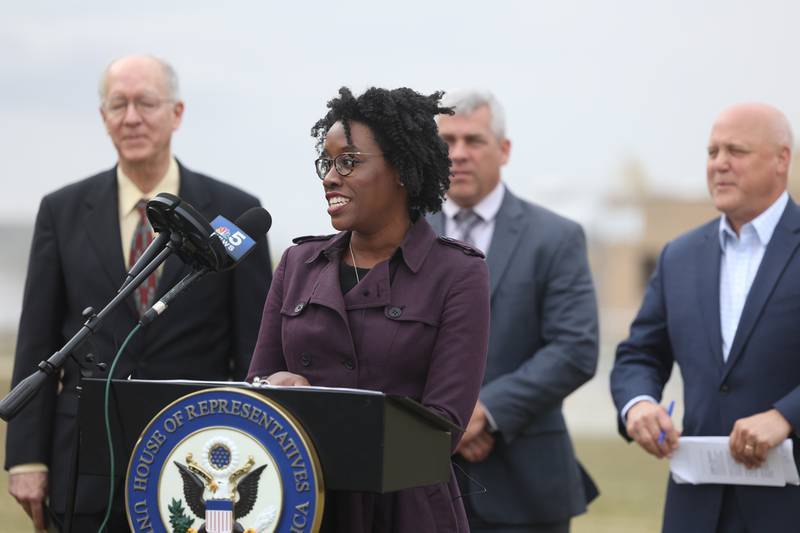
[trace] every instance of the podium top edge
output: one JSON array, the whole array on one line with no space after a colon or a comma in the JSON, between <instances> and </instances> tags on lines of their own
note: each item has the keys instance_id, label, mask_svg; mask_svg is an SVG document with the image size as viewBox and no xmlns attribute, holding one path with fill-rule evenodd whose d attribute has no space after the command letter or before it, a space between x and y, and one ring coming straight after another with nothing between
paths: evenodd
<instances>
[{"instance_id":1,"label":"podium top edge","mask_svg":"<svg viewBox=\"0 0 800 533\"><path fill-rule=\"evenodd\" d=\"M221 381L187 380L182 379L172 380L134 379L112 379L113 385L126 384L165 384L192 386L225 387L230 387L241 388L249 390L270 390L313 391L354 394L381 397L387 395L379 391L364 389L330 387L312 386L276 386L272 385L262 386L253 386L251 383L242 381ZM94 384L100 383L104 384L107 379L99 378L84 378L82 382Z\"/></svg>"},{"instance_id":2,"label":"podium top edge","mask_svg":"<svg viewBox=\"0 0 800 533\"><path fill-rule=\"evenodd\" d=\"M302 391L315 392L322 392L328 394L343 394L381 398L386 398L405 409L409 410L444 430L462 433L463 429L446 418L430 410L422 405L415 399L405 396L364 389L308 386L254 386L248 382L234 381L171 380L123 379L113 379L112 384L116 386L157 385L172 385L196 387L231 387L254 391L285 391L298 392ZM105 386L106 379L100 378L83 378L82 383L92 389Z\"/></svg>"}]
</instances>

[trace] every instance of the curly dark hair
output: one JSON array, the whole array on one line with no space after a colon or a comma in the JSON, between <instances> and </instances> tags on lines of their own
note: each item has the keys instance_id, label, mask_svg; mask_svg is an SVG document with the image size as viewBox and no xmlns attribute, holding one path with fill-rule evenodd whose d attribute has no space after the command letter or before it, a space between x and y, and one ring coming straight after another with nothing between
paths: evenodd
<instances>
[{"instance_id":1,"label":"curly dark hair","mask_svg":"<svg viewBox=\"0 0 800 533\"><path fill-rule=\"evenodd\" d=\"M411 219L415 220L422 215L439 211L445 194L450 185L449 174L450 163L447 144L439 137L434 117L439 114L453 114L452 108L439 107L439 102L443 94L439 92L426 96L408 88L386 89L372 87L358 97L354 97L349 88L341 87L338 96L327 103L329 110L326 115L315 123L311 130L311 135L317 139L317 149L320 154L328 131L337 122L342 122L347 140L351 143L350 121L360 122L369 127L383 153L384 159L397 170L408 195L408 208Z\"/></svg>"}]
</instances>

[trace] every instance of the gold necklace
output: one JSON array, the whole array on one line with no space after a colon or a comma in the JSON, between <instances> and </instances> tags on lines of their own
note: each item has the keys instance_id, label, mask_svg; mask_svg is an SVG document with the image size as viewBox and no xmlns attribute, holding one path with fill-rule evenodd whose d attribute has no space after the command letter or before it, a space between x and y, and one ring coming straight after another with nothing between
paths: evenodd
<instances>
[{"instance_id":1,"label":"gold necklace","mask_svg":"<svg viewBox=\"0 0 800 533\"><path fill-rule=\"evenodd\" d=\"M357 285L360 281L358 271L358 269L353 251L352 244L352 235L351 238L349 242L348 242L351 258L353 262L353 266L356 279L356 283Z\"/></svg>"}]
</instances>

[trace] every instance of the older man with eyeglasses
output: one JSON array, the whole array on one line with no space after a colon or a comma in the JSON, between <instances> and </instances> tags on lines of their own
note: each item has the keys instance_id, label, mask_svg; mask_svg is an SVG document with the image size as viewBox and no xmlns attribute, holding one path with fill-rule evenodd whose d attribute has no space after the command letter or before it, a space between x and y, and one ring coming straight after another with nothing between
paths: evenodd
<instances>
[{"instance_id":1,"label":"older man with eyeglasses","mask_svg":"<svg viewBox=\"0 0 800 533\"><path fill-rule=\"evenodd\" d=\"M144 212L145 201L160 192L170 192L188 201L210 220L219 214L233 220L249 208L260 204L256 198L238 189L184 167L171 153L171 137L181 122L185 106L179 97L177 76L170 64L151 56L133 54L110 63L100 80L101 117L118 154L117 166L44 196L37 215L16 349L13 385L33 372L37 364L61 347L83 324L82 310L90 306L99 309L115 296L129 269L153 237ZM269 253L265 244L232 271L201 282L172 305L169 313L135 338L119 364L115 377L132 376L145 379L243 379L256 339L261 311L271 277ZM80 368L70 359L58 381L54 378L8 426L6 465L9 470L9 490L31 518L36 528L60 529L67 509L67 495L73 454ZM110 363L123 339L138 321L142 312L182 277L186 267L176 258L170 258L126 303L112 312L91 339L95 361ZM96 531L103 517L108 481L81 475L77 485L73 531ZM127 521L120 506L115 508L108 531L127 531ZM97 377L106 377L92 367Z\"/></svg>"}]
</instances>

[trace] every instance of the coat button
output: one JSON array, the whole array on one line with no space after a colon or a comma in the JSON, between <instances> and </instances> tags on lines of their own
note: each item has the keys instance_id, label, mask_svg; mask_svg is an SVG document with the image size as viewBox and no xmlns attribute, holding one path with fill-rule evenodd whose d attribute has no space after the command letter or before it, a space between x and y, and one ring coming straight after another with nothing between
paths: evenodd
<instances>
[{"instance_id":1,"label":"coat button","mask_svg":"<svg viewBox=\"0 0 800 533\"><path fill-rule=\"evenodd\" d=\"M719 389L720 392L726 394L730 392L730 388L729 385L724 383L724 384L721 385Z\"/></svg>"},{"instance_id":2,"label":"coat button","mask_svg":"<svg viewBox=\"0 0 800 533\"><path fill-rule=\"evenodd\" d=\"M355 368L355 364L353 360L351 359L345 359L343 362L344 367L349 370L353 370Z\"/></svg>"},{"instance_id":3,"label":"coat button","mask_svg":"<svg viewBox=\"0 0 800 533\"><path fill-rule=\"evenodd\" d=\"M294 311L296 313L300 313L303 309L305 306L305 304L303 303L299 303L295 306Z\"/></svg>"},{"instance_id":4,"label":"coat button","mask_svg":"<svg viewBox=\"0 0 800 533\"><path fill-rule=\"evenodd\" d=\"M301 354L300 361L303 366L306 367L310 366L312 362L312 355L306 352L305 352Z\"/></svg>"},{"instance_id":5,"label":"coat button","mask_svg":"<svg viewBox=\"0 0 800 533\"><path fill-rule=\"evenodd\" d=\"M387 309L387 316L394 319L399 318L402 314L403 312L401 308L396 306L394 306Z\"/></svg>"}]
</instances>

